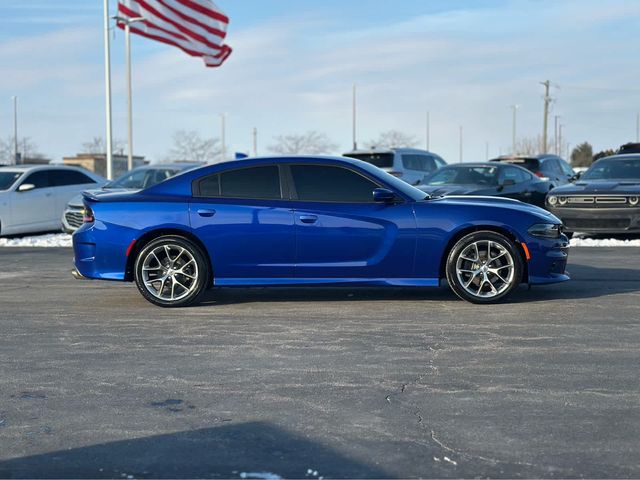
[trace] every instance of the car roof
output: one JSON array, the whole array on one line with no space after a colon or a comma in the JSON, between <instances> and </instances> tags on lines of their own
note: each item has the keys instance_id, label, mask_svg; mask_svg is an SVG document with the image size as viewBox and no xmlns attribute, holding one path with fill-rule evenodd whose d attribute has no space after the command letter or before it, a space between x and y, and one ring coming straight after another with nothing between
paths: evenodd
<instances>
[{"instance_id":1,"label":"car roof","mask_svg":"<svg viewBox=\"0 0 640 480\"><path fill-rule=\"evenodd\" d=\"M381 148L374 148L367 149L358 149L346 152L342 155L361 154L374 154L403 153L419 153L423 154L438 155L434 153L426 150L414 148L403 147Z\"/></svg>"},{"instance_id":2,"label":"car roof","mask_svg":"<svg viewBox=\"0 0 640 480\"><path fill-rule=\"evenodd\" d=\"M197 167L204 166L204 163L194 162L175 162L173 163L160 163L144 165L137 167L131 170L144 170L163 169L171 169L184 170Z\"/></svg>"},{"instance_id":3,"label":"car roof","mask_svg":"<svg viewBox=\"0 0 640 480\"><path fill-rule=\"evenodd\" d=\"M601 161L602 160L607 160L620 161L627 160L631 159L635 157L636 159L640 160L640 153L625 153L623 154L617 154L605 157L600 158L594 162L592 163L594 164Z\"/></svg>"},{"instance_id":4,"label":"car roof","mask_svg":"<svg viewBox=\"0 0 640 480\"><path fill-rule=\"evenodd\" d=\"M39 164L21 164L17 165L8 165L0 167L0 171L7 171L22 172L39 170L58 169L62 169L78 171L87 172L94 174L95 173L80 167L60 164L47 164L43 165Z\"/></svg>"}]
</instances>

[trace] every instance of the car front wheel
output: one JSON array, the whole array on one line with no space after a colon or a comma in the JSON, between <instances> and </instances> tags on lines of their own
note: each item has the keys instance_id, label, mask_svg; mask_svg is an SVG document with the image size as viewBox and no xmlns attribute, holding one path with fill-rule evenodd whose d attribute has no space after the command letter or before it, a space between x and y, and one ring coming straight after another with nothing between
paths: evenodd
<instances>
[{"instance_id":1,"label":"car front wheel","mask_svg":"<svg viewBox=\"0 0 640 480\"><path fill-rule=\"evenodd\" d=\"M521 282L523 269L523 261L515 243L502 235L491 231L479 231L467 235L458 241L451 250L447 258L446 271L446 277L451 288L460 298L475 303L494 303L503 299L513 292Z\"/></svg>"},{"instance_id":2,"label":"car front wheel","mask_svg":"<svg viewBox=\"0 0 640 480\"><path fill-rule=\"evenodd\" d=\"M135 282L142 295L153 304L164 307L181 307L191 305L197 302L206 289L209 276L208 262L199 247L185 238L177 236L164 236L151 241L141 250L136 260L135 269Z\"/></svg>"}]
</instances>

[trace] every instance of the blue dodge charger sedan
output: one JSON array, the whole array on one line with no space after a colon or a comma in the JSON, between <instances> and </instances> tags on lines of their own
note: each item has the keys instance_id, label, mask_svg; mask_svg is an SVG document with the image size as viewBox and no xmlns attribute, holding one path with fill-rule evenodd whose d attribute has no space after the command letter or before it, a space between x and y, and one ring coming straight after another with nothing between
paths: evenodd
<instances>
[{"instance_id":1,"label":"blue dodge charger sedan","mask_svg":"<svg viewBox=\"0 0 640 480\"><path fill-rule=\"evenodd\" d=\"M565 271L569 246L560 220L543 209L511 199L465 196L434 197L367 163L358 160L336 157L274 157L242 160L210 165L180 174L142 191L84 195L84 225L74 233L75 277L135 282L141 294L149 301L164 308L195 304L206 290L213 287L294 285L334 285L439 286L444 278L458 296L473 303L493 303L506 297L522 283L543 284L569 280Z\"/></svg>"}]
</instances>

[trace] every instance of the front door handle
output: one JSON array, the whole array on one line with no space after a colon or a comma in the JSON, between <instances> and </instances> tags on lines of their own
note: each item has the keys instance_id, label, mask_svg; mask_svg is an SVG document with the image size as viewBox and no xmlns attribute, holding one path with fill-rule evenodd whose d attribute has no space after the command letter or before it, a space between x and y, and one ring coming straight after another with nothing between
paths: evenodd
<instances>
[{"instance_id":1,"label":"front door handle","mask_svg":"<svg viewBox=\"0 0 640 480\"><path fill-rule=\"evenodd\" d=\"M300 215L299 218L301 222L307 224L311 224L316 223L316 222L318 218L316 215Z\"/></svg>"},{"instance_id":2,"label":"front door handle","mask_svg":"<svg viewBox=\"0 0 640 480\"><path fill-rule=\"evenodd\" d=\"M215 216L216 211L212 209L198 209L197 212L198 215L202 217L212 217L214 214Z\"/></svg>"}]
</instances>

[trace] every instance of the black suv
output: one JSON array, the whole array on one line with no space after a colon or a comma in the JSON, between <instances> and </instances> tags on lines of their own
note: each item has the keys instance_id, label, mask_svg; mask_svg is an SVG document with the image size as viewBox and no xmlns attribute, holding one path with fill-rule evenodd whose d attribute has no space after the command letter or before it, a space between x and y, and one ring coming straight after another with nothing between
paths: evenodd
<instances>
[{"instance_id":1,"label":"black suv","mask_svg":"<svg viewBox=\"0 0 640 480\"><path fill-rule=\"evenodd\" d=\"M616 153L621 154L640 153L640 143L628 143L621 146Z\"/></svg>"},{"instance_id":2,"label":"black suv","mask_svg":"<svg viewBox=\"0 0 640 480\"><path fill-rule=\"evenodd\" d=\"M532 156L503 156L490 160L493 162L498 162L514 164L526 168L538 177L542 179L547 179L550 183L551 188L569 183L576 179L576 174L568 163L559 156L550 154Z\"/></svg>"}]
</instances>

